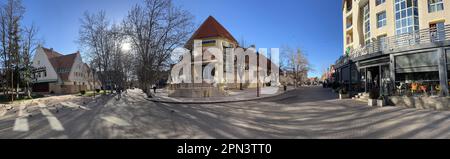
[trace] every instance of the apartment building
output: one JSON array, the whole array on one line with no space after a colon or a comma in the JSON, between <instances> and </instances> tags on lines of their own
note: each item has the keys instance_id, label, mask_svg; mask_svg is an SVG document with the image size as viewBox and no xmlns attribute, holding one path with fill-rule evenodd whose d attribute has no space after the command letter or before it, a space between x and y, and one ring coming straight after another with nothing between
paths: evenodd
<instances>
[{"instance_id":1,"label":"apartment building","mask_svg":"<svg viewBox=\"0 0 450 159\"><path fill-rule=\"evenodd\" d=\"M450 73L448 72L450 68L450 0L343 0L342 6L343 24L343 55L340 59L336 61L336 72L337 78L340 83L345 83L349 88L356 92L369 91L372 89L379 89L384 94L388 95L400 92L409 92L412 85L419 85L424 89L420 92L426 92L430 95L448 96Z\"/></svg>"}]
</instances>

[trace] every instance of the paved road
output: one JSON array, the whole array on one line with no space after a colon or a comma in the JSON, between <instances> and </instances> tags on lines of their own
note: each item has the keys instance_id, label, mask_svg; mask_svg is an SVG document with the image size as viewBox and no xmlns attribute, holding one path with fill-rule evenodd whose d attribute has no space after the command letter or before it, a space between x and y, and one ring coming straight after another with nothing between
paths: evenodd
<instances>
[{"instance_id":1,"label":"paved road","mask_svg":"<svg viewBox=\"0 0 450 159\"><path fill-rule=\"evenodd\" d=\"M450 138L450 112L444 112L410 109L398 107L375 108L369 107L364 103L351 100L337 100L330 90L317 87L305 87L280 96L260 101L220 104L192 105L155 103L145 100L144 95L139 90L131 90L123 96L121 100L106 96L95 101L71 100L63 103L43 104L33 110L18 112L10 111L4 115L0 111L0 138L301 138L425 138Z\"/></svg>"}]
</instances>

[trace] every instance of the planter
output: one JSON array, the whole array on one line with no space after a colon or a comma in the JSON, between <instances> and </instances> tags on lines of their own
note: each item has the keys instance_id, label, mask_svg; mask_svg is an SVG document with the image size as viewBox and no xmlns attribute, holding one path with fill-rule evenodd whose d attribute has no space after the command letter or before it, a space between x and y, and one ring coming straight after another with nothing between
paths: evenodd
<instances>
[{"instance_id":1,"label":"planter","mask_svg":"<svg viewBox=\"0 0 450 159\"><path fill-rule=\"evenodd\" d=\"M377 106L377 100L375 99L368 99L368 106L372 106L373 108L373 106Z\"/></svg>"},{"instance_id":2,"label":"planter","mask_svg":"<svg viewBox=\"0 0 450 159\"><path fill-rule=\"evenodd\" d=\"M377 103L378 107L385 107L386 105L386 101L384 100L377 100Z\"/></svg>"},{"instance_id":3,"label":"planter","mask_svg":"<svg viewBox=\"0 0 450 159\"><path fill-rule=\"evenodd\" d=\"M339 99L345 99L349 98L349 94L339 94Z\"/></svg>"}]
</instances>

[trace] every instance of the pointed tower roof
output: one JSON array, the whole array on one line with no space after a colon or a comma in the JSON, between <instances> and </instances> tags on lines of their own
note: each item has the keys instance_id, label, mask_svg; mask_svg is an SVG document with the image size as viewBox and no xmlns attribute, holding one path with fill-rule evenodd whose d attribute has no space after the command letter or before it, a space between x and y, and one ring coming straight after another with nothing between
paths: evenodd
<instances>
[{"instance_id":1,"label":"pointed tower roof","mask_svg":"<svg viewBox=\"0 0 450 159\"><path fill-rule=\"evenodd\" d=\"M237 43L236 39L213 17L211 16L209 16L198 29L193 35L188 42L189 43L187 44L192 43L192 40L197 39L202 39L212 37L221 37L229 40L232 42Z\"/></svg>"}]
</instances>

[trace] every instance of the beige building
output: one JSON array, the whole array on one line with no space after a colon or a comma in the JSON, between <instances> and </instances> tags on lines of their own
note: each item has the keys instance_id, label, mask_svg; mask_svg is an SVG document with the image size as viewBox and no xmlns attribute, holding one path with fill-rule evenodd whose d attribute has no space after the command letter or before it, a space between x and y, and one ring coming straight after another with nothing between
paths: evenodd
<instances>
[{"instance_id":1,"label":"beige building","mask_svg":"<svg viewBox=\"0 0 450 159\"><path fill-rule=\"evenodd\" d=\"M343 0L343 20L344 54L345 54L352 50L358 49L373 41L401 34L417 31L423 29L440 27L450 24L450 0Z\"/></svg>"},{"instance_id":2,"label":"beige building","mask_svg":"<svg viewBox=\"0 0 450 159\"><path fill-rule=\"evenodd\" d=\"M190 50L193 50L194 42L201 40L202 44L196 46L201 46L203 50L202 61L203 68L210 63L215 62L215 57L211 54L207 52L208 48L216 48L223 52L224 64L227 59L226 50L227 48L231 48L235 49L240 47L237 41L228 30L224 27L213 17L209 16L186 43L185 47ZM226 77L227 73L225 68L230 66L224 66L224 76L222 79L218 79L215 75L215 83L226 83L227 87L231 89L236 88L240 88L241 86L238 81L240 77L237 70L237 62L235 58L233 71L234 77L233 82L225 82ZM245 69L244 73L242 77L245 82L242 87L247 88L253 88L257 87L257 83L252 83L249 81L249 77L252 71L251 68L255 68L257 66L251 66L250 58L256 58L256 55L253 56L247 55L245 57ZM260 54L260 61L267 61L266 68L263 68L269 72L270 72L272 68L278 68L278 66L272 62L267 58L264 55ZM204 76L201 72L197 72L193 69L193 78L201 78ZM269 84L260 84L264 86L269 85L275 86L279 85L279 81L277 80ZM212 74L218 74L217 70L214 69Z\"/></svg>"},{"instance_id":3,"label":"beige building","mask_svg":"<svg viewBox=\"0 0 450 159\"><path fill-rule=\"evenodd\" d=\"M347 86L352 92L366 92L377 90L384 95L405 95L449 96L450 78L450 0L343 0L342 6L343 36L343 56L335 62L335 77L336 81Z\"/></svg>"},{"instance_id":4,"label":"beige building","mask_svg":"<svg viewBox=\"0 0 450 159\"><path fill-rule=\"evenodd\" d=\"M186 83L178 81L171 81L169 96L176 97L203 97L222 96L226 95L225 90L228 89L238 89L255 88L259 85L255 80L251 80L250 76L254 73L256 74L256 70L257 64L251 61L256 61L256 52L244 53L245 59L239 62L239 63L242 68L238 68L238 61L237 55L231 56L233 54L227 54L227 49L236 49L240 47L237 41L228 30L224 27L213 17L209 16L186 43L185 47L191 51L191 55L196 52L192 50L202 50L201 57L194 55L190 62L191 66L191 75L192 83ZM259 72L266 71L270 75L265 77L266 79L270 78L272 82L266 83L260 83L260 87L271 86L279 86L279 77L273 69L279 69L278 65L273 63L264 55L260 54L259 58L261 62L267 62L265 69L260 62L259 68ZM217 66L213 68L207 67L219 63L218 58L208 51L210 49L217 49L223 58L223 68ZM196 70L194 66L200 64L201 64L203 70ZM198 57L202 58L198 62L193 59ZM183 71L181 71L179 76L183 76ZM223 71L223 76L218 72ZM230 64L232 59L234 64ZM238 69L243 70L238 73ZM246 82L241 83L241 79ZM264 75L260 74L260 78ZM249 48L242 48L245 50ZM192 48L197 47L196 49Z\"/></svg>"}]
</instances>

